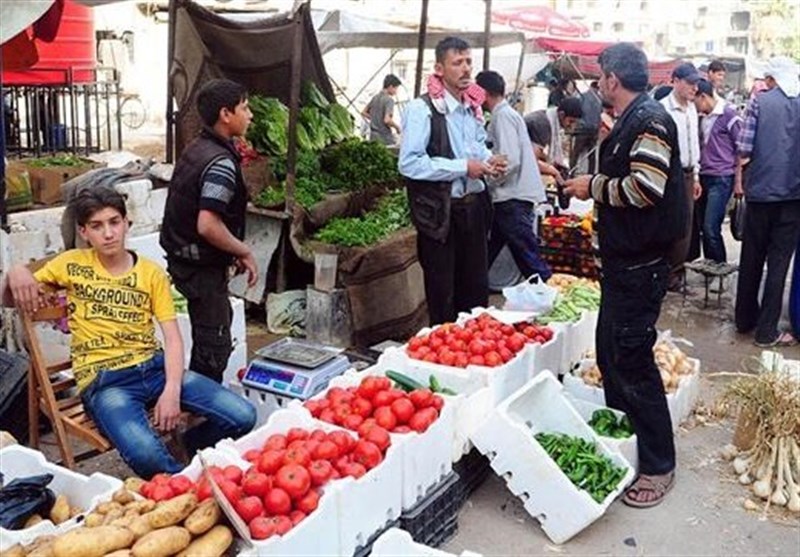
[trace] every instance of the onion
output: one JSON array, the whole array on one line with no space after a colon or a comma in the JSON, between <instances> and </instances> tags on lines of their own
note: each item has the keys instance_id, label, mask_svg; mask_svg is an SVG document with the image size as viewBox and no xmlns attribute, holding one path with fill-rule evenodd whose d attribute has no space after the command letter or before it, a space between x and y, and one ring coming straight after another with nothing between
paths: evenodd
<instances>
[{"instance_id":1,"label":"onion","mask_svg":"<svg viewBox=\"0 0 800 557\"><path fill-rule=\"evenodd\" d=\"M778 448L777 459L778 463L777 470L777 477L775 489L770 500L774 504L781 506L785 506L788 501L784 489L784 467L783 463L785 455L785 452L783 447L785 438L781 437L777 439Z\"/></svg>"}]
</instances>

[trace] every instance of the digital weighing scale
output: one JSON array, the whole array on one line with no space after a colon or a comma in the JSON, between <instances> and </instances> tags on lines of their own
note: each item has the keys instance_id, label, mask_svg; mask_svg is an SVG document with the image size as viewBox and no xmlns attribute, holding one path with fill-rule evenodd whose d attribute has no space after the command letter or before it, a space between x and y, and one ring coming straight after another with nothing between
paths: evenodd
<instances>
[{"instance_id":1,"label":"digital weighing scale","mask_svg":"<svg viewBox=\"0 0 800 557\"><path fill-rule=\"evenodd\" d=\"M286 338L266 346L256 351L257 357L249 365L242 379L242 384L253 388L267 391L280 395L303 400L310 398L328 386L330 379L341 374L351 367L348 358L341 354L342 350L291 338Z\"/></svg>"}]
</instances>

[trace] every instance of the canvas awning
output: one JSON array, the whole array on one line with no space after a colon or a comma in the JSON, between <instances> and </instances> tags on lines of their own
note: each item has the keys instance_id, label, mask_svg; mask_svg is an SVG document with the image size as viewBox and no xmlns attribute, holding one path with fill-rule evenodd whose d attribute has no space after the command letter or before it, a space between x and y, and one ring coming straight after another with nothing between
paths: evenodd
<instances>
[{"instance_id":1,"label":"canvas awning","mask_svg":"<svg viewBox=\"0 0 800 557\"><path fill-rule=\"evenodd\" d=\"M534 6L530 7L492 11L492 21L514 28L531 33L546 34L553 37L589 37L589 29L584 25L545 6Z\"/></svg>"}]
</instances>

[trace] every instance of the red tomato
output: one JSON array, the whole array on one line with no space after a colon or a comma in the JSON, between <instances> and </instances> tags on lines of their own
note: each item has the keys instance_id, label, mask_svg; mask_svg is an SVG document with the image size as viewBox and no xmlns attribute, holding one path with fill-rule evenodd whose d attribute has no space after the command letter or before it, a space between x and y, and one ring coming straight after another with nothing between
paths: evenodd
<instances>
[{"instance_id":1,"label":"red tomato","mask_svg":"<svg viewBox=\"0 0 800 557\"><path fill-rule=\"evenodd\" d=\"M289 515L289 517L292 522L293 526L295 526L301 522L306 517L305 513L299 510L293 510Z\"/></svg>"},{"instance_id":2,"label":"red tomato","mask_svg":"<svg viewBox=\"0 0 800 557\"><path fill-rule=\"evenodd\" d=\"M394 388L388 391L391 399L391 403L398 399L402 398L406 396L406 392L400 389Z\"/></svg>"},{"instance_id":3,"label":"red tomato","mask_svg":"<svg viewBox=\"0 0 800 557\"><path fill-rule=\"evenodd\" d=\"M391 409L397 420L398 424L406 424L413 414L415 410L415 406L409 398L401 398L392 402Z\"/></svg>"},{"instance_id":4,"label":"red tomato","mask_svg":"<svg viewBox=\"0 0 800 557\"><path fill-rule=\"evenodd\" d=\"M500 330L504 336L509 336L515 332L515 331L514 327L509 325L504 324L500 326Z\"/></svg>"},{"instance_id":5,"label":"red tomato","mask_svg":"<svg viewBox=\"0 0 800 557\"><path fill-rule=\"evenodd\" d=\"M257 496L263 498L272 487L272 480L270 476L260 472L248 474L243 478L242 485L242 489L243 493L249 496Z\"/></svg>"},{"instance_id":6,"label":"red tomato","mask_svg":"<svg viewBox=\"0 0 800 557\"><path fill-rule=\"evenodd\" d=\"M485 364L484 357L480 355L474 355L469 358L469 365L475 365L484 366Z\"/></svg>"},{"instance_id":7,"label":"red tomato","mask_svg":"<svg viewBox=\"0 0 800 557\"><path fill-rule=\"evenodd\" d=\"M348 464L342 472L343 476L350 476L356 479L360 478L367 473L367 469L362 464L353 462Z\"/></svg>"},{"instance_id":8,"label":"red tomato","mask_svg":"<svg viewBox=\"0 0 800 557\"><path fill-rule=\"evenodd\" d=\"M290 443L296 440L305 440L309 438L310 433L306 430L302 428L290 428L287 434L287 441Z\"/></svg>"},{"instance_id":9,"label":"red tomato","mask_svg":"<svg viewBox=\"0 0 800 557\"><path fill-rule=\"evenodd\" d=\"M275 535L275 524L265 517L256 517L250 522L248 526L251 537L256 540L263 540Z\"/></svg>"},{"instance_id":10,"label":"red tomato","mask_svg":"<svg viewBox=\"0 0 800 557\"><path fill-rule=\"evenodd\" d=\"M359 437L364 437L369 430L377 426L376 420L373 418L368 418L359 426L358 430Z\"/></svg>"},{"instance_id":11,"label":"red tomato","mask_svg":"<svg viewBox=\"0 0 800 557\"><path fill-rule=\"evenodd\" d=\"M548 341L552 339L554 334L552 330L548 327L542 327L540 330L543 337L544 337L545 341Z\"/></svg>"},{"instance_id":12,"label":"red tomato","mask_svg":"<svg viewBox=\"0 0 800 557\"><path fill-rule=\"evenodd\" d=\"M363 418L368 418L372 413L373 407L371 402L366 398L359 397L353 400L352 407L352 411Z\"/></svg>"},{"instance_id":13,"label":"red tomato","mask_svg":"<svg viewBox=\"0 0 800 557\"><path fill-rule=\"evenodd\" d=\"M179 495L187 492L196 486L194 484L190 479L185 476L181 475L177 475L172 477L169 481L168 485L172 490L175 495Z\"/></svg>"},{"instance_id":14,"label":"red tomato","mask_svg":"<svg viewBox=\"0 0 800 557\"><path fill-rule=\"evenodd\" d=\"M503 360L499 353L495 351L491 351L484 354L485 365L491 367L495 367L503 364Z\"/></svg>"},{"instance_id":15,"label":"red tomato","mask_svg":"<svg viewBox=\"0 0 800 557\"><path fill-rule=\"evenodd\" d=\"M337 470L343 474L345 474L346 467L351 463L350 456L342 456L337 459L334 464L334 469Z\"/></svg>"},{"instance_id":16,"label":"red tomato","mask_svg":"<svg viewBox=\"0 0 800 557\"><path fill-rule=\"evenodd\" d=\"M314 489L308 491L305 495L296 502L296 508L308 515L317 509L321 495Z\"/></svg>"},{"instance_id":17,"label":"red tomato","mask_svg":"<svg viewBox=\"0 0 800 557\"><path fill-rule=\"evenodd\" d=\"M483 355L486 350L486 347L483 341L479 340L472 340L469 344L469 350L472 355Z\"/></svg>"},{"instance_id":18,"label":"red tomato","mask_svg":"<svg viewBox=\"0 0 800 557\"><path fill-rule=\"evenodd\" d=\"M534 336L534 342L540 344L544 344L545 340L543 336L541 334Z\"/></svg>"},{"instance_id":19,"label":"red tomato","mask_svg":"<svg viewBox=\"0 0 800 557\"><path fill-rule=\"evenodd\" d=\"M438 413L443 408L444 404L444 400L441 396L437 395L434 395L432 399L432 403L431 407L435 409Z\"/></svg>"},{"instance_id":20,"label":"red tomato","mask_svg":"<svg viewBox=\"0 0 800 557\"><path fill-rule=\"evenodd\" d=\"M519 333L515 333L506 340L507 346L512 352L516 353L522 350L527 340L524 334Z\"/></svg>"},{"instance_id":21,"label":"red tomato","mask_svg":"<svg viewBox=\"0 0 800 557\"><path fill-rule=\"evenodd\" d=\"M238 515L247 523L251 522L255 518L261 515L264 510L263 504L261 498L254 496L250 496L240 499L235 503L234 507Z\"/></svg>"},{"instance_id":22,"label":"red tomato","mask_svg":"<svg viewBox=\"0 0 800 557\"><path fill-rule=\"evenodd\" d=\"M291 448L284 453L283 460L283 464L287 465L292 464L297 464L302 466L306 466L311 462L311 457L308 451L302 447L294 447L296 448Z\"/></svg>"},{"instance_id":23,"label":"red tomato","mask_svg":"<svg viewBox=\"0 0 800 557\"><path fill-rule=\"evenodd\" d=\"M454 352L449 351L439 356L439 360L441 364L447 366L451 367L455 367L456 357Z\"/></svg>"},{"instance_id":24,"label":"red tomato","mask_svg":"<svg viewBox=\"0 0 800 557\"><path fill-rule=\"evenodd\" d=\"M169 474L163 473L158 473L153 476L150 481L157 485L164 485L168 484L171 477Z\"/></svg>"},{"instance_id":25,"label":"red tomato","mask_svg":"<svg viewBox=\"0 0 800 557\"><path fill-rule=\"evenodd\" d=\"M253 463L257 463L261 456L261 451L254 449L250 449L243 454L242 457L249 462Z\"/></svg>"},{"instance_id":26,"label":"red tomato","mask_svg":"<svg viewBox=\"0 0 800 557\"><path fill-rule=\"evenodd\" d=\"M333 460L339 457L339 446L331 440L325 440L320 443L312 454L313 458L317 460Z\"/></svg>"},{"instance_id":27,"label":"red tomato","mask_svg":"<svg viewBox=\"0 0 800 557\"><path fill-rule=\"evenodd\" d=\"M463 352L456 355L455 363L455 367L460 368L466 368L469 364L469 358L466 353Z\"/></svg>"},{"instance_id":28,"label":"red tomato","mask_svg":"<svg viewBox=\"0 0 800 557\"><path fill-rule=\"evenodd\" d=\"M434 353L430 353L425 355L422 359L424 361L432 363L439 363L439 361L438 356Z\"/></svg>"},{"instance_id":29,"label":"red tomato","mask_svg":"<svg viewBox=\"0 0 800 557\"><path fill-rule=\"evenodd\" d=\"M439 336L432 338L429 344L430 344L431 349L435 351L437 350L445 344L445 341Z\"/></svg>"},{"instance_id":30,"label":"red tomato","mask_svg":"<svg viewBox=\"0 0 800 557\"><path fill-rule=\"evenodd\" d=\"M148 481L142 484L139 490L139 494L149 499L151 497L153 489L156 486L152 482Z\"/></svg>"},{"instance_id":31,"label":"red tomato","mask_svg":"<svg viewBox=\"0 0 800 557\"><path fill-rule=\"evenodd\" d=\"M408 342L408 349L414 351L418 350L423 344L422 338L418 337L412 337Z\"/></svg>"},{"instance_id":32,"label":"red tomato","mask_svg":"<svg viewBox=\"0 0 800 557\"><path fill-rule=\"evenodd\" d=\"M413 404L416 409L426 408L431 405L433 393L428 389L416 389L409 394L409 399Z\"/></svg>"},{"instance_id":33,"label":"red tomato","mask_svg":"<svg viewBox=\"0 0 800 557\"><path fill-rule=\"evenodd\" d=\"M225 497L233 504L237 501L242 498L243 494L241 487L229 480L223 480L219 483L219 487Z\"/></svg>"},{"instance_id":34,"label":"red tomato","mask_svg":"<svg viewBox=\"0 0 800 557\"><path fill-rule=\"evenodd\" d=\"M362 438L374 444L384 453L391 444L391 438L387 430L379 426L375 426Z\"/></svg>"},{"instance_id":35,"label":"red tomato","mask_svg":"<svg viewBox=\"0 0 800 557\"><path fill-rule=\"evenodd\" d=\"M391 431L397 424L397 419L392 411L390 406L381 406L375 410L374 415L377 425Z\"/></svg>"},{"instance_id":36,"label":"red tomato","mask_svg":"<svg viewBox=\"0 0 800 557\"><path fill-rule=\"evenodd\" d=\"M363 416L356 414L349 414L343 421L341 425L347 429L351 430L356 431L361 424L364 420Z\"/></svg>"},{"instance_id":37,"label":"red tomato","mask_svg":"<svg viewBox=\"0 0 800 557\"><path fill-rule=\"evenodd\" d=\"M430 418L429 414L426 413L425 410L421 410L413 415L409 421L408 426L413 430L419 433L423 433L431 426L433 422Z\"/></svg>"},{"instance_id":38,"label":"red tomato","mask_svg":"<svg viewBox=\"0 0 800 557\"><path fill-rule=\"evenodd\" d=\"M302 405L311 413L313 417L318 417L318 416L322 409L321 409L318 401L314 400L309 400Z\"/></svg>"},{"instance_id":39,"label":"red tomato","mask_svg":"<svg viewBox=\"0 0 800 557\"><path fill-rule=\"evenodd\" d=\"M282 450L286 448L288 444L287 440L285 436L281 434L272 434L266 441L264 445L264 449L271 450Z\"/></svg>"},{"instance_id":40,"label":"red tomato","mask_svg":"<svg viewBox=\"0 0 800 557\"><path fill-rule=\"evenodd\" d=\"M303 447L309 454L309 455L313 455L314 452L321 442L310 438L305 441Z\"/></svg>"},{"instance_id":41,"label":"red tomato","mask_svg":"<svg viewBox=\"0 0 800 557\"><path fill-rule=\"evenodd\" d=\"M154 484L149 498L155 501L161 501L168 500L176 496L171 487L167 484Z\"/></svg>"},{"instance_id":42,"label":"red tomato","mask_svg":"<svg viewBox=\"0 0 800 557\"><path fill-rule=\"evenodd\" d=\"M316 429L311 433L310 438L317 441L324 441L326 438L326 433L324 430L320 429Z\"/></svg>"},{"instance_id":43,"label":"red tomato","mask_svg":"<svg viewBox=\"0 0 800 557\"><path fill-rule=\"evenodd\" d=\"M224 468L223 473L224 478L230 480L236 484L240 484L243 476L243 471L239 468L233 465L229 465Z\"/></svg>"},{"instance_id":44,"label":"red tomato","mask_svg":"<svg viewBox=\"0 0 800 557\"><path fill-rule=\"evenodd\" d=\"M405 425L395 427L392 431L394 433L403 434L408 433L412 431L409 427Z\"/></svg>"},{"instance_id":45,"label":"red tomato","mask_svg":"<svg viewBox=\"0 0 800 557\"><path fill-rule=\"evenodd\" d=\"M354 462L362 464L367 470L374 468L382 461L382 453L380 448L372 442L364 440L361 440L356 443L353 453Z\"/></svg>"},{"instance_id":46,"label":"red tomato","mask_svg":"<svg viewBox=\"0 0 800 557\"><path fill-rule=\"evenodd\" d=\"M352 412L351 406L347 403L343 403L341 404L337 404L333 406L333 410L335 423L340 425L344 423L344 421Z\"/></svg>"},{"instance_id":47,"label":"red tomato","mask_svg":"<svg viewBox=\"0 0 800 557\"><path fill-rule=\"evenodd\" d=\"M266 495L264 499L264 509L268 515L278 515L287 514L291 511L292 505L291 497L289 495L286 491L277 487L270 490Z\"/></svg>"},{"instance_id":48,"label":"red tomato","mask_svg":"<svg viewBox=\"0 0 800 557\"><path fill-rule=\"evenodd\" d=\"M426 355L430 353L431 353L431 351L430 347L426 346L422 346L416 351L419 357L419 359L421 359Z\"/></svg>"},{"instance_id":49,"label":"red tomato","mask_svg":"<svg viewBox=\"0 0 800 557\"><path fill-rule=\"evenodd\" d=\"M326 460L316 460L309 465L308 470L311 480L312 486L320 486L325 484L330 479L333 468L332 464Z\"/></svg>"},{"instance_id":50,"label":"red tomato","mask_svg":"<svg viewBox=\"0 0 800 557\"><path fill-rule=\"evenodd\" d=\"M531 339L532 339L536 336L537 332L538 332L536 327L532 325L529 325L522 328L521 332L527 337Z\"/></svg>"},{"instance_id":51,"label":"red tomato","mask_svg":"<svg viewBox=\"0 0 800 557\"><path fill-rule=\"evenodd\" d=\"M281 450L267 450L262 453L257 465L258 471L268 475L274 474L282 465L285 451Z\"/></svg>"},{"instance_id":52,"label":"red tomato","mask_svg":"<svg viewBox=\"0 0 800 557\"><path fill-rule=\"evenodd\" d=\"M197 488L196 493L197 497L200 502L212 497L212 488L210 484L203 477L197 484Z\"/></svg>"},{"instance_id":53,"label":"red tomato","mask_svg":"<svg viewBox=\"0 0 800 557\"><path fill-rule=\"evenodd\" d=\"M505 347L501 347L498 352L503 362L505 363L513 359L514 355L512 351Z\"/></svg>"},{"instance_id":54,"label":"red tomato","mask_svg":"<svg viewBox=\"0 0 800 557\"><path fill-rule=\"evenodd\" d=\"M386 377L381 376L375 378L376 383L378 391L383 390L387 390L391 388L392 384L391 380Z\"/></svg>"},{"instance_id":55,"label":"red tomato","mask_svg":"<svg viewBox=\"0 0 800 557\"><path fill-rule=\"evenodd\" d=\"M390 405L392 401L392 396L388 390L384 390L376 393L372 399L372 403L374 408Z\"/></svg>"},{"instance_id":56,"label":"red tomato","mask_svg":"<svg viewBox=\"0 0 800 557\"><path fill-rule=\"evenodd\" d=\"M319 418L320 420L328 423L335 424L336 417L333 411L329 408L321 411Z\"/></svg>"},{"instance_id":57,"label":"red tomato","mask_svg":"<svg viewBox=\"0 0 800 557\"><path fill-rule=\"evenodd\" d=\"M350 393L345 389L337 386L338 387L332 387L328 390L326 394L326 398L330 400L334 405L346 400L351 397Z\"/></svg>"},{"instance_id":58,"label":"red tomato","mask_svg":"<svg viewBox=\"0 0 800 557\"><path fill-rule=\"evenodd\" d=\"M340 455L349 453L355 441L351 435L343 431L335 431L328 434L328 440L332 441L338 446Z\"/></svg>"},{"instance_id":59,"label":"red tomato","mask_svg":"<svg viewBox=\"0 0 800 557\"><path fill-rule=\"evenodd\" d=\"M271 522L274 526L275 530L275 534L280 536L284 535L289 532L293 528L293 524L290 518L286 514L279 516L273 516L266 519Z\"/></svg>"}]
</instances>

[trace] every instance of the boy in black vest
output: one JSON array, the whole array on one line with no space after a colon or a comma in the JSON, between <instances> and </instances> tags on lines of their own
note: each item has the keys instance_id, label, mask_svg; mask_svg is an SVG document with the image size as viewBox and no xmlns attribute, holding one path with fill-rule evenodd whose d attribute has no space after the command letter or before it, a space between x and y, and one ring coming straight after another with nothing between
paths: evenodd
<instances>
[{"instance_id":1,"label":"boy in black vest","mask_svg":"<svg viewBox=\"0 0 800 557\"><path fill-rule=\"evenodd\" d=\"M190 368L220 382L232 349L230 328L232 316L228 295L229 268L234 264L238 272L248 272L248 286L253 286L257 279L257 266L251 248L243 242L247 193L240 166L240 158L232 142L233 138L244 136L252 118L245 88L227 79L215 79L206 84L198 94L197 105L204 127L200 135L183 152L176 165L169 189L160 241L166 253L169 272L178 290L187 298L193 341Z\"/></svg>"}]
</instances>

